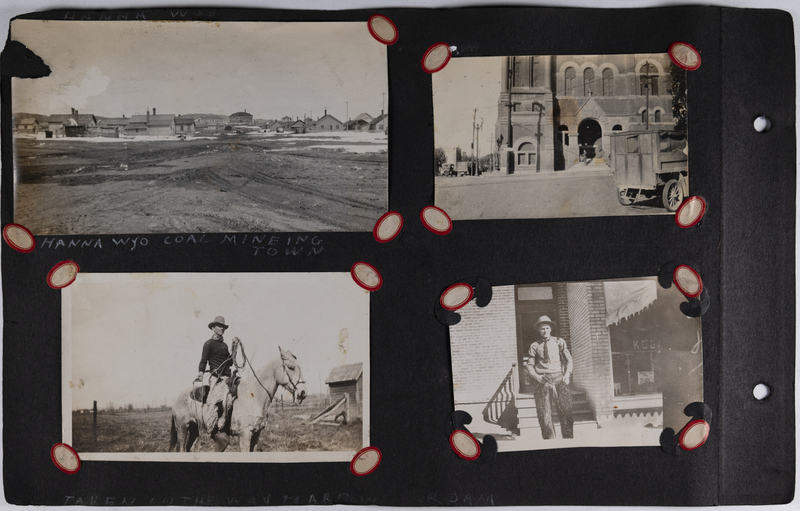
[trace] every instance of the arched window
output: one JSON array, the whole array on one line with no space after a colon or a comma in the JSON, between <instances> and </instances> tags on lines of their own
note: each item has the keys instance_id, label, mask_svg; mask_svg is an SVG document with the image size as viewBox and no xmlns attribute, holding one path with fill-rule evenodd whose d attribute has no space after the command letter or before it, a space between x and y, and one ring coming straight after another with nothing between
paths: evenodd
<instances>
[{"instance_id":1,"label":"arched window","mask_svg":"<svg viewBox=\"0 0 800 511\"><path fill-rule=\"evenodd\" d=\"M621 125L618 124L613 126L612 131L622 131L623 129Z\"/></svg>"},{"instance_id":2,"label":"arched window","mask_svg":"<svg viewBox=\"0 0 800 511\"><path fill-rule=\"evenodd\" d=\"M659 79L658 71L655 65L646 62L640 69L640 92L642 96L648 94L648 88L650 95L658 95L658 77Z\"/></svg>"},{"instance_id":3,"label":"arched window","mask_svg":"<svg viewBox=\"0 0 800 511\"><path fill-rule=\"evenodd\" d=\"M523 83L523 57L513 57L513 87L521 87L527 85Z\"/></svg>"},{"instance_id":4,"label":"arched window","mask_svg":"<svg viewBox=\"0 0 800 511\"><path fill-rule=\"evenodd\" d=\"M594 94L594 80L595 74L593 68L586 68L583 73L584 83L584 96L589 96Z\"/></svg>"},{"instance_id":5,"label":"arched window","mask_svg":"<svg viewBox=\"0 0 800 511\"><path fill-rule=\"evenodd\" d=\"M573 67L568 67L565 72L565 95L570 96L575 96L575 86L576 72Z\"/></svg>"},{"instance_id":6,"label":"arched window","mask_svg":"<svg viewBox=\"0 0 800 511\"><path fill-rule=\"evenodd\" d=\"M517 165L536 165L536 154L535 149L533 144L529 142L524 142L519 148L517 152Z\"/></svg>"},{"instance_id":7,"label":"arched window","mask_svg":"<svg viewBox=\"0 0 800 511\"><path fill-rule=\"evenodd\" d=\"M614 94L613 81L613 71L609 68L603 69L602 78L602 86L603 88L602 92L603 96L611 96Z\"/></svg>"},{"instance_id":8,"label":"arched window","mask_svg":"<svg viewBox=\"0 0 800 511\"><path fill-rule=\"evenodd\" d=\"M542 86L541 71L541 62L535 57L531 57L530 64L530 85L533 87Z\"/></svg>"},{"instance_id":9,"label":"arched window","mask_svg":"<svg viewBox=\"0 0 800 511\"><path fill-rule=\"evenodd\" d=\"M648 113L645 109L643 112L642 110L642 117L641 122L643 123L647 123L648 119Z\"/></svg>"},{"instance_id":10,"label":"arched window","mask_svg":"<svg viewBox=\"0 0 800 511\"><path fill-rule=\"evenodd\" d=\"M654 122L656 123L660 123L661 121L661 112L660 110L656 110L654 114Z\"/></svg>"}]
</instances>

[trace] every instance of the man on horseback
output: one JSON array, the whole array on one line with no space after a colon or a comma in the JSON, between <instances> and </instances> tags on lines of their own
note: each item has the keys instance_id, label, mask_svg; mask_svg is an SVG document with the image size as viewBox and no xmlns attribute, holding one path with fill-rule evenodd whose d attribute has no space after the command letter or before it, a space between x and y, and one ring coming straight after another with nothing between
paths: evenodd
<instances>
[{"instance_id":1,"label":"man on horseback","mask_svg":"<svg viewBox=\"0 0 800 511\"><path fill-rule=\"evenodd\" d=\"M225 428L228 415L235 396L235 385L238 379L233 359L223 338L224 331L229 327L222 316L217 316L208 326L213 332L212 337L204 343L198 374L194 382L202 382L207 365L210 372L209 384L210 390L205 402L203 414L208 432L212 435L217 431L221 431ZM239 339L234 337L233 342L235 352Z\"/></svg>"}]
</instances>

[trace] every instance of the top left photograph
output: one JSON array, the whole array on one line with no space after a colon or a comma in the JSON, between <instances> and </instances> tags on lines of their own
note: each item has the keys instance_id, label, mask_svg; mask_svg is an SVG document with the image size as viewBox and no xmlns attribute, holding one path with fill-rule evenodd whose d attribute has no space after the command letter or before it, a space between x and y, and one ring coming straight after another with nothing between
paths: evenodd
<instances>
[{"instance_id":1,"label":"top left photograph","mask_svg":"<svg viewBox=\"0 0 800 511\"><path fill-rule=\"evenodd\" d=\"M12 79L14 186L14 220L37 235L115 234L193 232L369 231L388 208L388 87L386 46L373 39L365 22L219 22L14 20L9 37L25 45L51 68L48 77Z\"/></svg>"}]
</instances>

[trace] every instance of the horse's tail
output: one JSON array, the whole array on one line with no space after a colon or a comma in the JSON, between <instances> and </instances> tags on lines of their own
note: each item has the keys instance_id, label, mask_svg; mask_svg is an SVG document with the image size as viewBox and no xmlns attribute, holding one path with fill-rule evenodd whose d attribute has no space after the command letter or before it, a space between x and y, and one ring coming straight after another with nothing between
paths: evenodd
<instances>
[{"instance_id":1,"label":"horse's tail","mask_svg":"<svg viewBox=\"0 0 800 511\"><path fill-rule=\"evenodd\" d=\"M178 438L177 437L177 429L176 427L174 413L172 415L171 422L170 441L170 445L168 451L169 452L173 451L173 449L177 449Z\"/></svg>"}]
</instances>

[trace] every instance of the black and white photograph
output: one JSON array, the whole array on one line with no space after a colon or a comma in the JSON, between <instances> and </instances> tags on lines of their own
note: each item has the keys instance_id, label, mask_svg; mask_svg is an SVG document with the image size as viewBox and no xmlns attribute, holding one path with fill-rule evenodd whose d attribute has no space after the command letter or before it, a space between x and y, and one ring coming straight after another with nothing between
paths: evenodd
<instances>
[{"instance_id":1,"label":"black and white photograph","mask_svg":"<svg viewBox=\"0 0 800 511\"><path fill-rule=\"evenodd\" d=\"M110 234L186 232L367 231L388 208L388 84L386 47L371 36L365 22L157 22L131 19L107 21L13 20L10 38L23 44L51 69L48 77L12 79L13 140L15 161L14 220L37 235Z\"/></svg>"},{"instance_id":2,"label":"black and white photograph","mask_svg":"<svg viewBox=\"0 0 800 511\"><path fill-rule=\"evenodd\" d=\"M659 446L659 434L667 427L679 432L690 419L683 412L688 403L703 402L703 365L701 319L685 316L678 307L686 299L674 286L664 290L654 277L644 278L493 287L491 303L482 309L472 301L459 311L461 322L449 327L455 408L471 414L470 431L479 439L491 434L498 442L499 452L574 447Z\"/></svg>"},{"instance_id":3,"label":"black and white photograph","mask_svg":"<svg viewBox=\"0 0 800 511\"><path fill-rule=\"evenodd\" d=\"M444 69L432 75L435 131L435 205L445 210L453 220L578 217L671 214L689 194L686 80L686 72L673 64L668 54L589 55L551 55L453 58Z\"/></svg>"},{"instance_id":4,"label":"black and white photograph","mask_svg":"<svg viewBox=\"0 0 800 511\"><path fill-rule=\"evenodd\" d=\"M356 452L369 444L369 296L345 273L253 273L233 274L207 273L97 274L79 273L74 283L62 291L62 393L63 441L75 448L82 460L284 462L350 461Z\"/></svg>"}]
</instances>

